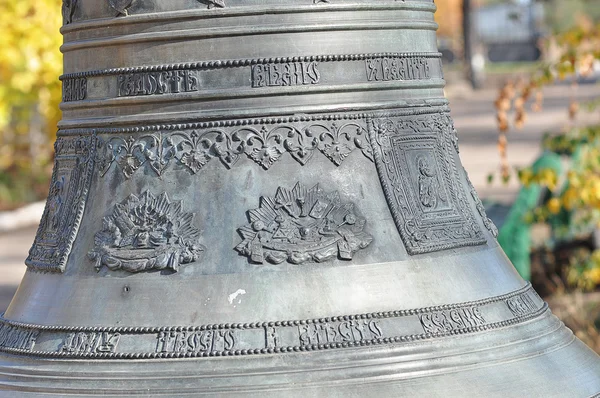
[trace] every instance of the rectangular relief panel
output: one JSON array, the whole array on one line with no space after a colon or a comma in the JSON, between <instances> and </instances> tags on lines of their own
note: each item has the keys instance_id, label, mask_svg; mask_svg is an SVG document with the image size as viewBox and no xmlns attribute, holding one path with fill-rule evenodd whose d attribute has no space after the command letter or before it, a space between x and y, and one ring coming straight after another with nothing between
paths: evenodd
<instances>
[{"instance_id":1,"label":"rectangular relief panel","mask_svg":"<svg viewBox=\"0 0 600 398\"><path fill-rule=\"evenodd\" d=\"M449 116L443 113L426 113L427 110L412 109L395 114L375 117L370 122L370 133L377 167L382 185L395 222L409 254L413 255L460 247L484 244L486 240L473 214L455 163L456 139Z\"/></svg>"}]
</instances>

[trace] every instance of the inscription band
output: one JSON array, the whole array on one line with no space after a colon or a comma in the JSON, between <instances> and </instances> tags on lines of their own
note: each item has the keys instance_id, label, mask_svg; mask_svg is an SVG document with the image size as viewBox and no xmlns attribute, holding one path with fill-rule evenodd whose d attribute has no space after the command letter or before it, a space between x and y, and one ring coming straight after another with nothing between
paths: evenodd
<instances>
[{"instance_id":1,"label":"inscription band","mask_svg":"<svg viewBox=\"0 0 600 398\"><path fill-rule=\"evenodd\" d=\"M94 100L114 98L165 95L173 95L197 92L217 88L221 90L246 88L258 90L269 87L284 87L314 85L344 85L358 83L374 83L385 81L420 81L443 78L440 53L376 53L370 54L324 55L196 62L143 67L120 68L65 74L59 79L63 81L63 102L76 102L88 99Z\"/></svg>"},{"instance_id":2,"label":"inscription band","mask_svg":"<svg viewBox=\"0 0 600 398\"><path fill-rule=\"evenodd\" d=\"M508 294L477 301L424 308L305 320L227 324L180 327L90 327L34 325L0 319L0 352L28 356L56 358L131 359L188 358L251 355L314 351L318 350L400 343L478 332L513 325L538 317L547 311L547 306L529 284L523 288Z\"/></svg>"}]
</instances>

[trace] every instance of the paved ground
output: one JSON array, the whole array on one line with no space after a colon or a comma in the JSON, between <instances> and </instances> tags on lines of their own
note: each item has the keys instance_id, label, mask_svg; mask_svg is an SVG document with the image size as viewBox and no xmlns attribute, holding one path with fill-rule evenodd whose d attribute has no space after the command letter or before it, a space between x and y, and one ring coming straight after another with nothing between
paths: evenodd
<instances>
[{"instance_id":1,"label":"paved ground","mask_svg":"<svg viewBox=\"0 0 600 398\"><path fill-rule=\"evenodd\" d=\"M463 162L482 198L507 204L513 200L517 190L516 182L506 187L500 184L488 185L485 177L497 168L498 160L496 149L497 133L495 123L495 113L493 102L497 94L496 90L485 90L474 94L466 91L452 93L451 104L456 127L459 131L461 156ZM510 162L514 165L527 165L538 156L540 139L545 132L559 130L568 123L566 108L569 102L570 87L566 86L551 87L545 91L545 104L543 112L536 114L530 114L529 120L524 130L511 133L509 151ZM36 228L31 227L8 233L0 234L0 312L4 311L16 289L25 269L23 263L34 237ZM578 97L583 100L600 96L600 87L596 85L579 86ZM600 117L596 115L587 115L586 120L600 123Z\"/></svg>"}]
</instances>

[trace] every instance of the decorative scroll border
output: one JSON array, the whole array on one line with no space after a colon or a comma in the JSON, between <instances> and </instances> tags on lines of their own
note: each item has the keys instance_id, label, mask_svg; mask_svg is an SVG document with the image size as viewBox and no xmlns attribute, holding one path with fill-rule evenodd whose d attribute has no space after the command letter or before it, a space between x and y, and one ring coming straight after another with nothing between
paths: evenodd
<instances>
[{"instance_id":1,"label":"decorative scroll border","mask_svg":"<svg viewBox=\"0 0 600 398\"><path fill-rule=\"evenodd\" d=\"M503 295L476 301L415 309L372 313L304 320L245 323L233 323L180 327L96 327L40 325L23 323L0 318L0 352L18 355L49 358L96 359L152 359L235 356L315 351L321 350L419 341L485 331L518 324L540 316L547 311L548 307L528 283L525 287L513 292ZM195 352L117 352L118 337L124 336L140 341L145 337L160 339L160 336L170 333L174 336L185 333L205 332L206 331L232 336L234 332L249 331L264 333L263 347ZM369 322L369 324L386 320L399 321L402 317L406 323L421 324L424 333L401 335L386 332L379 326L371 328L374 338L321 344L272 345L271 334L302 327L326 327L337 322ZM445 311L476 311L472 309L501 303L505 313L511 313L512 317L504 317L497 321L488 323L482 318L480 324L455 328L446 327L442 332L428 332L422 320L425 315L432 319ZM108 345L115 351L109 352L77 352L61 350L78 333L117 336L117 341ZM58 337L62 337L55 351L43 350L34 350L37 340L56 341ZM19 345L23 348L16 348L10 345Z\"/></svg>"}]
</instances>

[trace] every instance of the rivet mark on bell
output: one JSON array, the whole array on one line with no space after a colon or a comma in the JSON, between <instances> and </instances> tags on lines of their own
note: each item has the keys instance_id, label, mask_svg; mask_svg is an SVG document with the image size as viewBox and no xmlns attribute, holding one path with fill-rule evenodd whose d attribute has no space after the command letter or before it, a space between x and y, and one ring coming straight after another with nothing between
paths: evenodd
<instances>
[{"instance_id":1,"label":"rivet mark on bell","mask_svg":"<svg viewBox=\"0 0 600 398\"><path fill-rule=\"evenodd\" d=\"M58 137L55 146L55 161L49 194L46 205L37 233L36 238L26 261L29 268L42 271L61 272L65 270L67 260L80 225L87 198L90 180L94 165L96 137L94 132L84 136Z\"/></svg>"},{"instance_id":2,"label":"rivet mark on bell","mask_svg":"<svg viewBox=\"0 0 600 398\"><path fill-rule=\"evenodd\" d=\"M117 15L122 15L127 16L128 14L128 10L132 5L134 1L135 0L108 0L108 2L111 8L112 8L120 14Z\"/></svg>"},{"instance_id":3,"label":"rivet mark on bell","mask_svg":"<svg viewBox=\"0 0 600 398\"><path fill-rule=\"evenodd\" d=\"M372 241L372 237L364 231L366 220L358 216L353 203L343 203L338 192L327 193L318 185L308 189L298 182L292 190L280 187L274 197L261 197L259 208L247 212L251 224L238 229L244 241L235 248L243 255L248 256L252 263L261 264L266 263L279 264L287 261L293 264L301 264L307 262L323 262L336 258L344 260L351 260L356 252L367 247Z\"/></svg>"},{"instance_id":4,"label":"rivet mark on bell","mask_svg":"<svg viewBox=\"0 0 600 398\"><path fill-rule=\"evenodd\" d=\"M194 213L184 213L182 202L172 202L165 192L157 197L146 191L139 197L131 195L122 203L116 205L113 213L103 219L103 229L95 235L95 248L87 254L91 260L95 262L95 267L98 271L105 266L112 270L121 270L133 273L142 271L165 270L178 271L180 266L198 261L205 248L198 243L200 232L193 224Z\"/></svg>"},{"instance_id":5,"label":"rivet mark on bell","mask_svg":"<svg viewBox=\"0 0 600 398\"><path fill-rule=\"evenodd\" d=\"M411 255L487 243L475 220L460 181L453 154L453 145L444 114L430 114L413 110L408 113L391 116L374 117L370 124L371 140L374 150L376 164L385 195L397 227L408 251Z\"/></svg>"}]
</instances>

